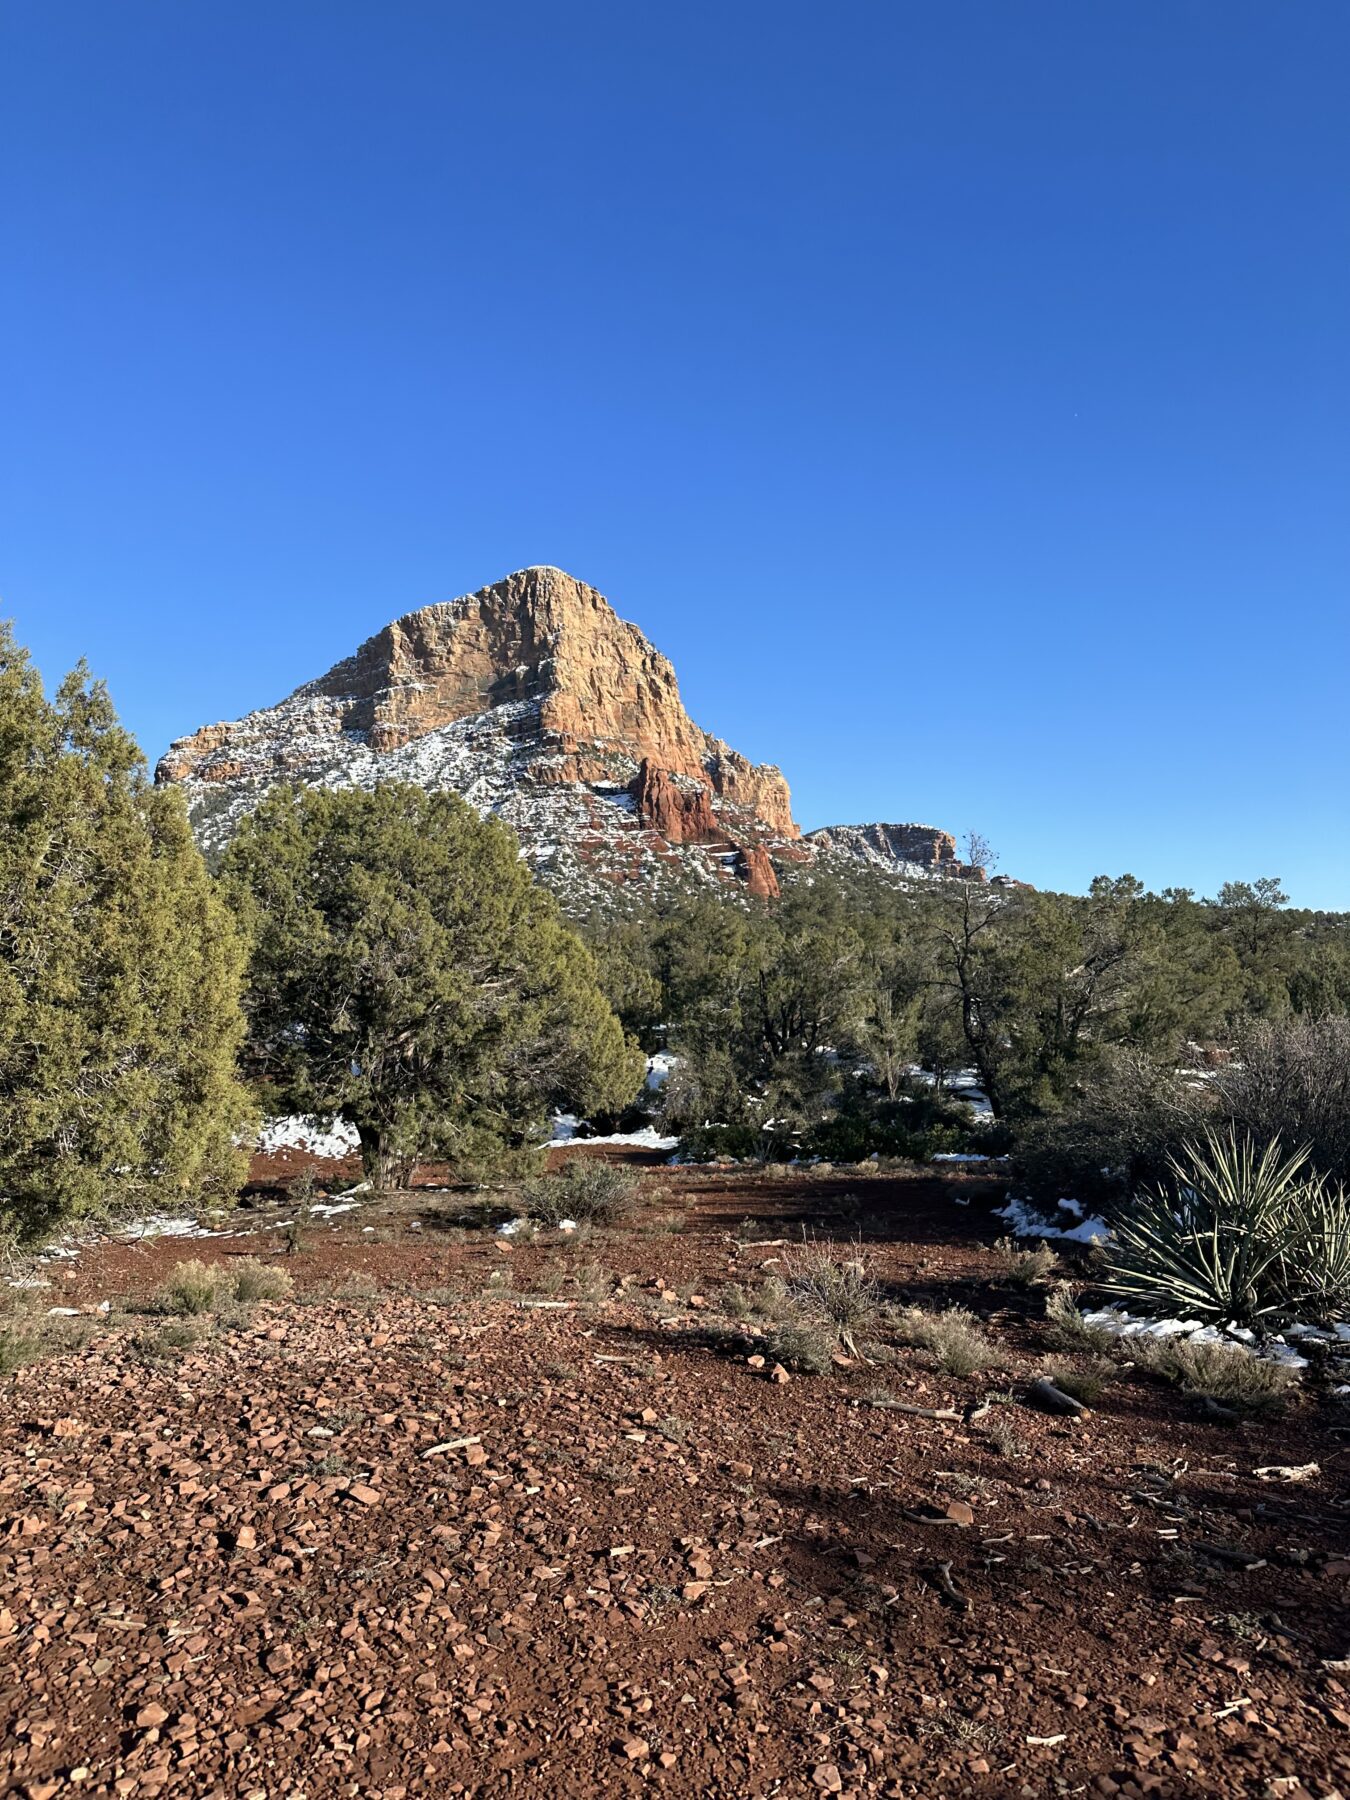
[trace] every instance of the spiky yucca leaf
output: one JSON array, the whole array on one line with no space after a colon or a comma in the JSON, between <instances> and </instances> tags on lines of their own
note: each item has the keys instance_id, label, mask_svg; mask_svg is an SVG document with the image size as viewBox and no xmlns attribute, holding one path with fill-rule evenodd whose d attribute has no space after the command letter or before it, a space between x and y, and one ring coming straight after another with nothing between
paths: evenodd
<instances>
[{"instance_id":1,"label":"spiky yucca leaf","mask_svg":"<svg viewBox=\"0 0 1350 1800\"><path fill-rule=\"evenodd\" d=\"M1177 1191L1145 1193L1119 1222L1107 1253L1109 1290L1219 1324L1232 1323L1265 1331L1286 1314L1300 1285L1298 1262L1307 1181L1300 1181L1307 1151L1286 1154L1277 1140L1259 1152L1249 1137L1209 1132L1169 1160Z\"/></svg>"},{"instance_id":2,"label":"spiky yucca leaf","mask_svg":"<svg viewBox=\"0 0 1350 1800\"><path fill-rule=\"evenodd\" d=\"M1323 1177L1313 1177L1301 1183L1291 1219L1291 1245L1289 1263L1293 1279L1295 1310L1306 1321L1329 1322L1345 1318L1350 1311L1350 1198L1343 1187L1334 1187Z\"/></svg>"}]
</instances>

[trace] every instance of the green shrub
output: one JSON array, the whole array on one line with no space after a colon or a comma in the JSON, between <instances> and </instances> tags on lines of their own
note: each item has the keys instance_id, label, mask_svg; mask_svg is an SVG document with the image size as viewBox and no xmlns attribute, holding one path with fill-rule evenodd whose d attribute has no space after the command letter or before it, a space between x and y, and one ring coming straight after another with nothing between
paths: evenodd
<instances>
[{"instance_id":1,"label":"green shrub","mask_svg":"<svg viewBox=\"0 0 1350 1800\"><path fill-rule=\"evenodd\" d=\"M854 1093L847 1107L814 1127L803 1137L802 1154L821 1157L837 1162L862 1162L875 1155L922 1163L939 1153L1002 1154L1010 1142L1006 1128L974 1124L966 1107L928 1088L918 1088L910 1095L894 1100Z\"/></svg>"},{"instance_id":2,"label":"green shrub","mask_svg":"<svg viewBox=\"0 0 1350 1800\"><path fill-rule=\"evenodd\" d=\"M1259 1152L1250 1137L1231 1131L1222 1136L1212 1132L1170 1161L1171 1183L1143 1195L1120 1218L1106 1252L1105 1288L1158 1310L1267 1332L1281 1322L1308 1314L1325 1316L1350 1304L1350 1244L1344 1195L1305 1172L1306 1152L1286 1155L1277 1141Z\"/></svg>"},{"instance_id":3,"label":"green shrub","mask_svg":"<svg viewBox=\"0 0 1350 1800\"><path fill-rule=\"evenodd\" d=\"M70 1217L173 1208L235 1194L247 1163L233 1141L250 1116L235 1064L242 1028L239 997L244 948L192 836L180 792L151 784L135 742L118 725L106 690L79 667L48 700L26 654L0 624L0 1092L0 1236L35 1242Z\"/></svg>"},{"instance_id":4,"label":"green shrub","mask_svg":"<svg viewBox=\"0 0 1350 1800\"><path fill-rule=\"evenodd\" d=\"M631 1169L583 1155L572 1156L558 1173L534 1177L523 1183L522 1195L527 1216L540 1226L556 1226L566 1220L590 1224L612 1224L632 1210L639 1192L640 1179Z\"/></svg>"},{"instance_id":5,"label":"green shrub","mask_svg":"<svg viewBox=\"0 0 1350 1800\"><path fill-rule=\"evenodd\" d=\"M417 1159L441 1158L463 1168L513 1162L523 1155L554 1106L584 1112L625 1107L641 1086L645 1061L621 1030L597 984L594 962L547 890L534 882L513 835L500 820L480 817L460 795L386 781L372 791L276 788L240 824L222 861L221 882L246 928L251 948L245 1003L248 1060L288 1110L342 1114L358 1127L364 1171L378 1190L406 1185Z\"/></svg>"},{"instance_id":6,"label":"green shrub","mask_svg":"<svg viewBox=\"0 0 1350 1800\"><path fill-rule=\"evenodd\" d=\"M679 1154L683 1160L697 1163L724 1158L733 1158L740 1161L757 1159L766 1153L767 1147L763 1134L754 1126L737 1124L711 1124L687 1128L680 1138Z\"/></svg>"}]
</instances>

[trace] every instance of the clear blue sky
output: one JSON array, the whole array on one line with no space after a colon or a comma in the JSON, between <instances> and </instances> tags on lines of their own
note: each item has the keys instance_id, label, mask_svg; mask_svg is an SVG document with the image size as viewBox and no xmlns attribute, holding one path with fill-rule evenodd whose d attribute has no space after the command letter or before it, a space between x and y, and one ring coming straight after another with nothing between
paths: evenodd
<instances>
[{"instance_id":1,"label":"clear blue sky","mask_svg":"<svg viewBox=\"0 0 1350 1800\"><path fill-rule=\"evenodd\" d=\"M881 818L983 830L1012 874L1076 890L1101 870L1213 892L1224 878L1279 873L1299 903L1350 908L1347 578L1350 574L1350 14L1343 0L884 0L458 5L454 0L0 0L0 603L50 679L85 654L152 757L176 734L279 698L395 615L539 561L559 564L601 588L674 659L693 716L750 754L783 764L804 826Z\"/></svg>"}]
</instances>

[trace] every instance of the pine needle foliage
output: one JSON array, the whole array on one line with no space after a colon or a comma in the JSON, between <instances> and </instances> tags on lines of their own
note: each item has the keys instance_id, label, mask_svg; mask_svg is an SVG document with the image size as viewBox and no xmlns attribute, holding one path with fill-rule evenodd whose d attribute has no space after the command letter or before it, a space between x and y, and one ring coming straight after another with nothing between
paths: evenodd
<instances>
[{"instance_id":1,"label":"pine needle foliage","mask_svg":"<svg viewBox=\"0 0 1350 1800\"><path fill-rule=\"evenodd\" d=\"M139 750L117 721L105 688L78 667L49 700L26 654L0 625L0 1226L23 1242L83 1214L188 1204L235 1193L244 1171L233 1141L250 1113L234 1067L242 1029L239 995L244 948L192 839L180 794L150 786Z\"/></svg>"},{"instance_id":2,"label":"pine needle foliage","mask_svg":"<svg viewBox=\"0 0 1350 1800\"><path fill-rule=\"evenodd\" d=\"M549 1109L622 1110L640 1089L645 1065L600 992L592 956L565 923L552 897L534 883L506 826L480 816L457 795L390 783L371 792L276 789L241 827L223 861L222 878L253 944L247 987L248 1065L280 1103L297 1111L338 1113L358 1128L366 1171L381 1188L404 1186L417 1159L444 1158L466 1171L502 1166L538 1143Z\"/></svg>"}]
</instances>

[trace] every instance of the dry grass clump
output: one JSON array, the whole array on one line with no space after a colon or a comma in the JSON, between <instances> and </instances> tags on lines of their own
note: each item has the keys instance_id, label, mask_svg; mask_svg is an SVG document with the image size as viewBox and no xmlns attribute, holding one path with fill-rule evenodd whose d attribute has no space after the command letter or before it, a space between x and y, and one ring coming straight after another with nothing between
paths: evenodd
<instances>
[{"instance_id":1,"label":"dry grass clump","mask_svg":"<svg viewBox=\"0 0 1350 1800\"><path fill-rule=\"evenodd\" d=\"M1129 1339L1129 1351L1136 1364L1180 1386L1185 1392L1259 1411L1279 1404L1287 1395L1294 1381L1294 1373L1285 1365L1256 1355L1240 1345L1182 1337L1157 1338L1140 1335Z\"/></svg>"},{"instance_id":2,"label":"dry grass clump","mask_svg":"<svg viewBox=\"0 0 1350 1800\"><path fill-rule=\"evenodd\" d=\"M225 1285L224 1273L219 1266L206 1264L198 1259L189 1259L174 1266L158 1294L160 1310L182 1316L197 1316L213 1310Z\"/></svg>"},{"instance_id":3,"label":"dry grass clump","mask_svg":"<svg viewBox=\"0 0 1350 1800\"><path fill-rule=\"evenodd\" d=\"M1048 1280L1056 1272L1058 1265L1056 1254L1045 1241L1039 1241L1030 1250L1006 1235L993 1245L993 1252L1003 1271L1005 1279L1019 1286L1031 1287Z\"/></svg>"},{"instance_id":4,"label":"dry grass clump","mask_svg":"<svg viewBox=\"0 0 1350 1800\"><path fill-rule=\"evenodd\" d=\"M859 1357L865 1333L877 1326L881 1305L880 1288L867 1273L860 1245L854 1246L856 1254L845 1258L837 1257L831 1243L805 1240L800 1248L785 1257L787 1295L805 1317L827 1332L846 1354Z\"/></svg>"},{"instance_id":5,"label":"dry grass clump","mask_svg":"<svg viewBox=\"0 0 1350 1800\"><path fill-rule=\"evenodd\" d=\"M232 1272L233 1299L244 1306L263 1301L278 1301L288 1297L294 1285L292 1278L284 1269L263 1263L253 1258L245 1258L234 1265Z\"/></svg>"},{"instance_id":6,"label":"dry grass clump","mask_svg":"<svg viewBox=\"0 0 1350 1800\"><path fill-rule=\"evenodd\" d=\"M1116 1336L1107 1327L1088 1322L1076 1303L1069 1283L1058 1283L1047 1299L1045 1312L1051 1340L1058 1349L1108 1356L1117 1344Z\"/></svg>"},{"instance_id":7,"label":"dry grass clump","mask_svg":"<svg viewBox=\"0 0 1350 1800\"><path fill-rule=\"evenodd\" d=\"M737 1320L759 1319L770 1322L800 1322L802 1309L785 1281L775 1276L769 1276L758 1287L748 1290L739 1283L729 1283L720 1287L713 1297L714 1306L722 1316Z\"/></svg>"},{"instance_id":8,"label":"dry grass clump","mask_svg":"<svg viewBox=\"0 0 1350 1800\"><path fill-rule=\"evenodd\" d=\"M1119 1372L1119 1365L1106 1356L1087 1354L1051 1361L1046 1364L1044 1371L1047 1378L1060 1390L1085 1405L1094 1405Z\"/></svg>"},{"instance_id":9,"label":"dry grass clump","mask_svg":"<svg viewBox=\"0 0 1350 1800\"><path fill-rule=\"evenodd\" d=\"M230 1268L217 1264L207 1264L196 1258L176 1264L157 1294L154 1310L182 1317L195 1317L228 1309L232 1305L247 1307L259 1301L283 1299L290 1293L293 1286L292 1278L282 1270L247 1257Z\"/></svg>"},{"instance_id":10,"label":"dry grass clump","mask_svg":"<svg viewBox=\"0 0 1350 1800\"><path fill-rule=\"evenodd\" d=\"M1001 1406L990 1418L984 1428L984 1434L995 1451L1008 1460L1019 1460L1027 1457L1029 1446L1017 1430L1014 1421Z\"/></svg>"},{"instance_id":11,"label":"dry grass clump","mask_svg":"<svg viewBox=\"0 0 1350 1800\"><path fill-rule=\"evenodd\" d=\"M984 1333L975 1315L967 1309L959 1306L940 1311L930 1311L917 1307L906 1308L897 1319L897 1332L902 1342L931 1351L946 1372L963 1378L997 1364L1000 1359L996 1348Z\"/></svg>"},{"instance_id":12,"label":"dry grass clump","mask_svg":"<svg viewBox=\"0 0 1350 1800\"><path fill-rule=\"evenodd\" d=\"M610 1293L612 1279L608 1271L601 1265L595 1262L588 1262L575 1272L575 1283L578 1296L582 1302L596 1303L606 1298Z\"/></svg>"},{"instance_id":13,"label":"dry grass clump","mask_svg":"<svg viewBox=\"0 0 1350 1800\"><path fill-rule=\"evenodd\" d=\"M763 1354L795 1374L822 1375L828 1373L834 1364L831 1340L824 1330L811 1324L787 1322L777 1326L764 1342Z\"/></svg>"},{"instance_id":14,"label":"dry grass clump","mask_svg":"<svg viewBox=\"0 0 1350 1800\"><path fill-rule=\"evenodd\" d=\"M639 1192L640 1178L629 1168L578 1155L569 1160L557 1174L532 1177L524 1183L522 1193L527 1216L539 1225L555 1227L563 1221L606 1225L614 1223L632 1210Z\"/></svg>"},{"instance_id":15,"label":"dry grass clump","mask_svg":"<svg viewBox=\"0 0 1350 1800\"><path fill-rule=\"evenodd\" d=\"M18 1320L6 1323L0 1330L0 1378L7 1377L38 1357L41 1351L39 1334L34 1328Z\"/></svg>"}]
</instances>

